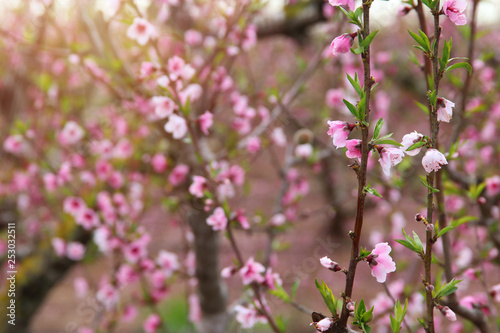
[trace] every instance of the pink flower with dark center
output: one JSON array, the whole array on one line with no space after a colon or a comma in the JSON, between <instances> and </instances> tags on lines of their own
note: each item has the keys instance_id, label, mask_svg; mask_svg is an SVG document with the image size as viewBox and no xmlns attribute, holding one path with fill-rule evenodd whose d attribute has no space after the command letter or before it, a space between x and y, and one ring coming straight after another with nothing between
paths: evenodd
<instances>
[{"instance_id":1,"label":"pink flower with dark center","mask_svg":"<svg viewBox=\"0 0 500 333\"><path fill-rule=\"evenodd\" d=\"M98 214L93 210L85 207L80 214L76 216L76 222L77 224L82 226L85 230L89 230L95 227L99 226L100 222Z\"/></svg>"},{"instance_id":2,"label":"pink flower with dark center","mask_svg":"<svg viewBox=\"0 0 500 333\"><path fill-rule=\"evenodd\" d=\"M438 171L441 167L443 165L449 164L448 163L445 157L442 153L435 149L428 149L422 160L422 164L426 172L429 173L433 171Z\"/></svg>"},{"instance_id":3,"label":"pink flower with dark center","mask_svg":"<svg viewBox=\"0 0 500 333\"><path fill-rule=\"evenodd\" d=\"M338 149L346 146L346 140L348 136L355 127L355 125L340 121L327 121L329 128L327 133L333 140L333 145Z\"/></svg>"},{"instance_id":4,"label":"pink flower with dark center","mask_svg":"<svg viewBox=\"0 0 500 333\"><path fill-rule=\"evenodd\" d=\"M486 187L486 193L489 197L493 197L500 193L500 176L496 175L485 179Z\"/></svg>"},{"instance_id":5,"label":"pink flower with dark center","mask_svg":"<svg viewBox=\"0 0 500 333\"><path fill-rule=\"evenodd\" d=\"M84 213L86 208L87 208L85 203L82 198L76 197L68 197L64 200L63 205L63 211L73 216L74 217L76 217Z\"/></svg>"},{"instance_id":6,"label":"pink flower with dark center","mask_svg":"<svg viewBox=\"0 0 500 333\"><path fill-rule=\"evenodd\" d=\"M166 118L171 115L176 107L176 105L174 101L168 97L164 96L154 96L151 100L152 105L154 106L154 110L155 114L158 118L158 119L162 119Z\"/></svg>"},{"instance_id":7,"label":"pink flower with dark center","mask_svg":"<svg viewBox=\"0 0 500 333\"><path fill-rule=\"evenodd\" d=\"M451 120L453 112L453 108L455 107L455 103L441 97L439 97L438 96L436 105L437 109L437 120L443 122L447 122L447 123Z\"/></svg>"},{"instance_id":8,"label":"pink flower with dark center","mask_svg":"<svg viewBox=\"0 0 500 333\"><path fill-rule=\"evenodd\" d=\"M140 240L136 240L127 245L123 248L123 253L126 260L132 263L136 263L137 262L141 259L146 257L147 253L146 242L144 242Z\"/></svg>"},{"instance_id":9,"label":"pink flower with dark center","mask_svg":"<svg viewBox=\"0 0 500 333\"><path fill-rule=\"evenodd\" d=\"M320 259L320 261L321 265L326 268L335 272L337 272L341 270L341 268L337 262L332 261L329 257L325 256Z\"/></svg>"},{"instance_id":10,"label":"pink flower with dark center","mask_svg":"<svg viewBox=\"0 0 500 333\"><path fill-rule=\"evenodd\" d=\"M218 207L214 210L213 214L208 217L206 221L208 225L210 225L214 231L223 230L225 229L227 224L228 220L225 213L223 208L219 207Z\"/></svg>"},{"instance_id":11,"label":"pink flower with dark center","mask_svg":"<svg viewBox=\"0 0 500 333\"><path fill-rule=\"evenodd\" d=\"M335 38L332 42L330 46L330 50L333 55L336 56L340 54L344 54L350 52L350 49L354 42L354 37L349 34L346 33Z\"/></svg>"},{"instance_id":12,"label":"pink flower with dark center","mask_svg":"<svg viewBox=\"0 0 500 333\"><path fill-rule=\"evenodd\" d=\"M78 242L71 242L67 244L66 250L66 254L68 258L75 261L79 261L80 260L84 257L85 253L85 246L82 244Z\"/></svg>"},{"instance_id":13,"label":"pink flower with dark center","mask_svg":"<svg viewBox=\"0 0 500 333\"><path fill-rule=\"evenodd\" d=\"M150 23L146 20L141 17L135 17L133 23L127 30L127 37L128 37L137 41L139 45L145 45L148 41L156 36L156 28Z\"/></svg>"},{"instance_id":14,"label":"pink flower with dark center","mask_svg":"<svg viewBox=\"0 0 500 333\"><path fill-rule=\"evenodd\" d=\"M155 154L151 160L151 165L152 165L155 172L160 173L164 172L166 169L168 164L167 162L167 158L162 154Z\"/></svg>"},{"instance_id":15,"label":"pink flower with dark center","mask_svg":"<svg viewBox=\"0 0 500 333\"><path fill-rule=\"evenodd\" d=\"M205 135L208 135L210 133L208 132L209 128L213 125L213 114L208 111L206 111L198 118L200 125L200 127L202 131Z\"/></svg>"},{"instance_id":16,"label":"pink flower with dark center","mask_svg":"<svg viewBox=\"0 0 500 333\"><path fill-rule=\"evenodd\" d=\"M174 139L182 139L186 134L188 130L188 128L185 119L175 114L171 114L168 119L167 123L164 125L164 129L167 133L171 133L172 134Z\"/></svg>"},{"instance_id":17,"label":"pink flower with dark center","mask_svg":"<svg viewBox=\"0 0 500 333\"><path fill-rule=\"evenodd\" d=\"M14 154L18 154L22 152L24 145L23 137L20 135L12 135L8 137L4 141L3 145L3 149L7 152Z\"/></svg>"},{"instance_id":18,"label":"pink flower with dark center","mask_svg":"<svg viewBox=\"0 0 500 333\"><path fill-rule=\"evenodd\" d=\"M145 321L143 324L143 328L146 333L153 333L157 331L161 324L161 319L159 315L157 314L151 314Z\"/></svg>"},{"instance_id":19,"label":"pink flower with dark center","mask_svg":"<svg viewBox=\"0 0 500 333\"><path fill-rule=\"evenodd\" d=\"M160 266L167 277L170 277L174 271L178 270L180 266L179 263L177 255L173 253L165 251L166 250L161 250L158 254L158 256L156 260L156 263Z\"/></svg>"},{"instance_id":20,"label":"pink flower with dark center","mask_svg":"<svg viewBox=\"0 0 500 333\"><path fill-rule=\"evenodd\" d=\"M452 22L458 25L464 25L468 22L464 12L467 6L467 0L446 0L443 5L443 10L444 14L448 16Z\"/></svg>"},{"instance_id":21,"label":"pink flower with dark center","mask_svg":"<svg viewBox=\"0 0 500 333\"><path fill-rule=\"evenodd\" d=\"M193 182L190 186L189 189L189 193L196 197L200 198L204 197L204 191L208 189L207 179L201 176L193 176Z\"/></svg>"},{"instance_id":22,"label":"pink flower with dark center","mask_svg":"<svg viewBox=\"0 0 500 333\"><path fill-rule=\"evenodd\" d=\"M182 76L183 71L185 64L186 66L185 61L181 58L177 56L174 56L168 60L167 65L167 71L168 69L170 79L173 81L177 80L178 78Z\"/></svg>"},{"instance_id":23,"label":"pink flower with dark center","mask_svg":"<svg viewBox=\"0 0 500 333\"><path fill-rule=\"evenodd\" d=\"M496 284L498 285L493 286L490 291L490 295L491 295L494 301L500 303L500 284Z\"/></svg>"},{"instance_id":24,"label":"pink flower with dark center","mask_svg":"<svg viewBox=\"0 0 500 333\"><path fill-rule=\"evenodd\" d=\"M236 185L240 186L244 184L245 178L245 170L241 167L238 165L234 165L230 167L228 171L228 175L227 175L229 180Z\"/></svg>"},{"instance_id":25,"label":"pink flower with dark center","mask_svg":"<svg viewBox=\"0 0 500 333\"><path fill-rule=\"evenodd\" d=\"M59 133L58 138L59 143L63 146L66 146L75 144L80 141L83 137L84 135L84 131L77 123L73 121L68 121L65 125L61 132Z\"/></svg>"},{"instance_id":26,"label":"pink flower with dark center","mask_svg":"<svg viewBox=\"0 0 500 333\"><path fill-rule=\"evenodd\" d=\"M404 156L404 154L400 149L396 148L382 148L380 151L380 155L379 162L385 175L388 177L390 176L390 171L391 167L396 165L399 164Z\"/></svg>"},{"instance_id":27,"label":"pink flower with dark center","mask_svg":"<svg viewBox=\"0 0 500 333\"><path fill-rule=\"evenodd\" d=\"M372 270L372 276L376 277L378 283L382 283L386 281L387 274L396 271L396 266L389 254L391 252L391 248L386 241L385 243L376 244L375 248L367 258L367 260Z\"/></svg>"},{"instance_id":28,"label":"pink flower with dark center","mask_svg":"<svg viewBox=\"0 0 500 333\"><path fill-rule=\"evenodd\" d=\"M239 273L242 279L244 285L247 285L253 282L261 283L265 281L265 278L261 274L265 272L265 267L259 263L254 261L253 257L251 257L240 270Z\"/></svg>"},{"instance_id":29,"label":"pink flower with dark center","mask_svg":"<svg viewBox=\"0 0 500 333\"><path fill-rule=\"evenodd\" d=\"M353 140L347 140L345 143L345 147L347 148L346 155L349 158L356 158L361 159L361 140L355 139L351 139Z\"/></svg>"},{"instance_id":30,"label":"pink flower with dark center","mask_svg":"<svg viewBox=\"0 0 500 333\"><path fill-rule=\"evenodd\" d=\"M355 5L354 0L329 0L329 4L333 6L338 6L347 5L351 11L354 11L355 7Z\"/></svg>"},{"instance_id":31,"label":"pink flower with dark center","mask_svg":"<svg viewBox=\"0 0 500 333\"><path fill-rule=\"evenodd\" d=\"M421 148L421 147L408 151L407 150L409 147L418 142L423 138L423 135L415 131L414 132L407 134L403 136L401 144L402 144L402 147L400 147L400 150L410 156L414 156L418 154L420 152Z\"/></svg>"},{"instance_id":32,"label":"pink flower with dark center","mask_svg":"<svg viewBox=\"0 0 500 333\"><path fill-rule=\"evenodd\" d=\"M187 165L181 164L174 167L168 178L169 183L173 185L173 186L177 186L184 182L186 179L186 177L189 172L189 168Z\"/></svg>"}]
</instances>

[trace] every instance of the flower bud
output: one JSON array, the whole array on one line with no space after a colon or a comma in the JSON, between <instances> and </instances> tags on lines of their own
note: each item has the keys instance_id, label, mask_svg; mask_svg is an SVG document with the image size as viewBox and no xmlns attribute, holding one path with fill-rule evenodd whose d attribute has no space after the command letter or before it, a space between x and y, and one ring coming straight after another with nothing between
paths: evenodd
<instances>
[{"instance_id":1,"label":"flower bud","mask_svg":"<svg viewBox=\"0 0 500 333\"><path fill-rule=\"evenodd\" d=\"M434 225L432 224L427 224L426 226L426 230L429 231L433 231L434 229Z\"/></svg>"},{"instance_id":2,"label":"flower bud","mask_svg":"<svg viewBox=\"0 0 500 333\"><path fill-rule=\"evenodd\" d=\"M422 214L419 213L415 215L415 221L420 222L424 219L423 218Z\"/></svg>"}]
</instances>

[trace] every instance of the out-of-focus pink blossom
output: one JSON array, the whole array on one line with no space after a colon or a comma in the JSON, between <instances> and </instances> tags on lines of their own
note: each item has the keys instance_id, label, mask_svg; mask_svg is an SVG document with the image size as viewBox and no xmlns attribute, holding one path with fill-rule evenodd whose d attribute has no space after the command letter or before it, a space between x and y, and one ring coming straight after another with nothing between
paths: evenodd
<instances>
[{"instance_id":1,"label":"out-of-focus pink blossom","mask_svg":"<svg viewBox=\"0 0 500 333\"><path fill-rule=\"evenodd\" d=\"M64 255L66 251L66 242L62 239L58 237L56 237L51 240L51 243L55 253L58 257L60 257Z\"/></svg>"},{"instance_id":2,"label":"out-of-focus pink blossom","mask_svg":"<svg viewBox=\"0 0 500 333\"><path fill-rule=\"evenodd\" d=\"M86 296L88 292L89 288L88 284L86 279L82 277L78 277L74 279L73 284L75 291L76 295L78 298L82 298Z\"/></svg>"},{"instance_id":3,"label":"out-of-focus pink blossom","mask_svg":"<svg viewBox=\"0 0 500 333\"><path fill-rule=\"evenodd\" d=\"M24 145L24 141L22 136L20 135L12 135L8 137L4 141L3 145L3 149L7 152L14 154L18 154L22 152Z\"/></svg>"},{"instance_id":4,"label":"out-of-focus pink blossom","mask_svg":"<svg viewBox=\"0 0 500 333\"><path fill-rule=\"evenodd\" d=\"M447 122L447 123L451 120L453 113L453 108L455 107L455 103L452 102L444 98L440 97L439 97L436 104L437 108L437 120L443 122Z\"/></svg>"},{"instance_id":5,"label":"out-of-focus pink blossom","mask_svg":"<svg viewBox=\"0 0 500 333\"><path fill-rule=\"evenodd\" d=\"M355 7L355 5L354 0L329 0L329 4L333 6L340 6L347 5L351 11L354 11Z\"/></svg>"},{"instance_id":6,"label":"out-of-focus pink blossom","mask_svg":"<svg viewBox=\"0 0 500 333\"><path fill-rule=\"evenodd\" d=\"M328 106L334 108L340 108L344 105L343 100L344 99L346 94L345 93L342 89L329 89L326 94L325 101Z\"/></svg>"},{"instance_id":7,"label":"out-of-focus pink blossom","mask_svg":"<svg viewBox=\"0 0 500 333\"><path fill-rule=\"evenodd\" d=\"M126 33L129 38L137 41L139 45L145 45L151 39L155 38L157 34L156 28L150 23L143 18L135 17L132 25L128 28Z\"/></svg>"},{"instance_id":8,"label":"out-of-focus pink blossom","mask_svg":"<svg viewBox=\"0 0 500 333\"><path fill-rule=\"evenodd\" d=\"M203 40L203 36L200 32L193 29L190 29L186 31L184 35L184 39L187 45L194 46L200 45Z\"/></svg>"},{"instance_id":9,"label":"out-of-focus pink blossom","mask_svg":"<svg viewBox=\"0 0 500 333\"><path fill-rule=\"evenodd\" d=\"M170 277L174 271L178 270L180 266L179 263L177 255L173 253L165 251L166 250L161 250L158 254L158 256L156 260L156 263L160 266L167 277Z\"/></svg>"},{"instance_id":10,"label":"out-of-focus pink blossom","mask_svg":"<svg viewBox=\"0 0 500 333\"><path fill-rule=\"evenodd\" d=\"M435 149L428 149L422 160L422 164L426 172L429 173L433 171L438 171L441 167L443 165L449 164L448 163L445 157L442 153Z\"/></svg>"},{"instance_id":11,"label":"out-of-focus pink blossom","mask_svg":"<svg viewBox=\"0 0 500 333\"><path fill-rule=\"evenodd\" d=\"M194 177L193 175L193 182L190 186L189 189L189 193L196 197L201 198L204 196L204 192L208 187L207 181L204 177L195 175Z\"/></svg>"},{"instance_id":12,"label":"out-of-focus pink blossom","mask_svg":"<svg viewBox=\"0 0 500 333\"><path fill-rule=\"evenodd\" d=\"M79 216L79 215L84 213L86 206L85 202L81 198L77 197L67 197L63 202L63 211L75 217Z\"/></svg>"},{"instance_id":13,"label":"out-of-focus pink blossom","mask_svg":"<svg viewBox=\"0 0 500 333\"><path fill-rule=\"evenodd\" d=\"M58 136L59 143L63 146L73 145L74 144L78 142L82 139L84 135L84 131L77 123L73 121L68 121L70 122L67 122Z\"/></svg>"},{"instance_id":14,"label":"out-of-focus pink blossom","mask_svg":"<svg viewBox=\"0 0 500 333\"><path fill-rule=\"evenodd\" d=\"M296 146L295 151L295 156L299 158L305 159L309 158L312 154L313 152L313 148L311 144L307 143L305 144L301 144Z\"/></svg>"},{"instance_id":15,"label":"out-of-focus pink blossom","mask_svg":"<svg viewBox=\"0 0 500 333\"><path fill-rule=\"evenodd\" d=\"M396 165L399 164L404 156L404 154L400 149L396 148L382 148L380 152L380 156L379 160L378 160L381 165L383 171L386 176L389 177L390 175L390 171L391 167Z\"/></svg>"},{"instance_id":16,"label":"out-of-focus pink blossom","mask_svg":"<svg viewBox=\"0 0 500 333\"><path fill-rule=\"evenodd\" d=\"M228 220L225 213L223 208L219 207L218 207L214 210L213 214L208 217L206 221L208 225L210 225L214 231L223 230L225 229L227 224Z\"/></svg>"},{"instance_id":17,"label":"out-of-focus pink blossom","mask_svg":"<svg viewBox=\"0 0 500 333\"><path fill-rule=\"evenodd\" d=\"M82 226L85 230L89 230L95 227L99 226L100 222L98 214L93 210L89 208L85 207L80 214L78 214L75 218L77 224Z\"/></svg>"},{"instance_id":18,"label":"out-of-focus pink blossom","mask_svg":"<svg viewBox=\"0 0 500 333\"><path fill-rule=\"evenodd\" d=\"M415 131L414 132L404 135L401 142L402 146L402 147L399 148L405 153L410 156L414 156L418 154L420 152L421 148L421 147L408 151L407 150L409 147L418 142L423 138L423 135Z\"/></svg>"},{"instance_id":19,"label":"out-of-focus pink blossom","mask_svg":"<svg viewBox=\"0 0 500 333\"><path fill-rule=\"evenodd\" d=\"M283 214L279 213L277 214L276 214L271 218L270 223L274 226L278 226L282 225L286 222L286 218Z\"/></svg>"},{"instance_id":20,"label":"out-of-focus pink blossom","mask_svg":"<svg viewBox=\"0 0 500 333\"><path fill-rule=\"evenodd\" d=\"M155 172L160 173L164 172L166 170L168 163L167 165L167 160L165 156L162 154L156 154L152 157L151 161L151 165L152 165Z\"/></svg>"},{"instance_id":21,"label":"out-of-focus pink blossom","mask_svg":"<svg viewBox=\"0 0 500 333\"><path fill-rule=\"evenodd\" d=\"M382 283L386 281L387 274L396 271L396 266L389 254L391 252L391 248L386 241L385 243L376 244L375 249L371 252L372 260L368 260L372 271L372 276L376 277L378 283Z\"/></svg>"},{"instance_id":22,"label":"out-of-focus pink blossom","mask_svg":"<svg viewBox=\"0 0 500 333\"><path fill-rule=\"evenodd\" d=\"M195 294L190 294L188 299L189 307L189 320L194 323L198 323L201 321L202 317L201 305L200 304L199 297Z\"/></svg>"},{"instance_id":23,"label":"out-of-focus pink blossom","mask_svg":"<svg viewBox=\"0 0 500 333\"><path fill-rule=\"evenodd\" d=\"M158 118L158 119L162 119L166 118L171 115L176 107L176 105L174 101L168 97L164 96L154 96L151 100L152 105L154 106L154 110L155 114Z\"/></svg>"},{"instance_id":24,"label":"out-of-focus pink blossom","mask_svg":"<svg viewBox=\"0 0 500 333\"><path fill-rule=\"evenodd\" d=\"M155 313L156 314L152 314L144 321L143 326L143 328L146 333L153 333L157 331L161 324L161 319L159 315Z\"/></svg>"},{"instance_id":25,"label":"out-of-focus pink blossom","mask_svg":"<svg viewBox=\"0 0 500 333\"><path fill-rule=\"evenodd\" d=\"M486 187L486 193L489 197L493 197L500 193L500 176L496 175L485 179Z\"/></svg>"},{"instance_id":26,"label":"out-of-focus pink blossom","mask_svg":"<svg viewBox=\"0 0 500 333\"><path fill-rule=\"evenodd\" d=\"M252 307L252 308L245 307L241 305L236 305L234 309L236 313L236 319L240 324L242 328L247 329L252 328L255 324L260 323L266 323L267 321L264 316L259 315L256 309Z\"/></svg>"},{"instance_id":27,"label":"out-of-focus pink blossom","mask_svg":"<svg viewBox=\"0 0 500 333\"><path fill-rule=\"evenodd\" d=\"M272 272L272 268L268 268L265 275L265 283L269 289L276 289L276 284L280 286L282 285L282 280L279 275L278 273L274 273Z\"/></svg>"},{"instance_id":28,"label":"out-of-focus pink blossom","mask_svg":"<svg viewBox=\"0 0 500 333\"><path fill-rule=\"evenodd\" d=\"M198 119L200 124L200 127L202 131L205 135L208 135L210 133L208 132L209 128L213 125L213 115L211 112L207 111L206 111L201 115L200 115Z\"/></svg>"},{"instance_id":29,"label":"out-of-focus pink blossom","mask_svg":"<svg viewBox=\"0 0 500 333\"><path fill-rule=\"evenodd\" d=\"M164 129L167 133L171 133L174 139L182 139L186 134L188 130L187 125L185 119L175 114L171 114L168 119L167 123L164 125Z\"/></svg>"},{"instance_id":30,"label":"out-of-focus pink blossom","mask_svg":"<svg viewBox=\"0 0 500 333\"><path fill-rule=\"evenodd\" d=\"M253 257L251 257L240 270L239 273L242 279L243 284L247 285L253 282L261 283L265 281L264 277L262 275L266 270L263 265L259 263L254 261Z\"/></svg>"},{"instance_id":31,"label":"out-of-focus pink blossom","mask_svg":"<svg viewBox=\"0 0 500 333\"><path fill-rule=\"evenodd\" d=\"M71 242L67 244L66 249L66 254L68 258L75 261L79 261L80 260L84 257L85 253L85 246L82 244L78 242Z\"/></svg>"},{"instance_id":32,"label":"out-of-focus pink blossom","mask_svg":"<svg viewBox=\"0 0 500 333\"><path fill-rule=\"evenodd\" d=\"M173 186L177 186L184 182L186 179L186 177L189 172L189 168L188 166L183 164L178 164L180 165L175 166L168 178L169 183L173 185Z\"/></svg>"},{"instance_id":33,"label":"out-of-focus pink blossom","mask_svg":"<svg viewBox=\"0 0 500 333\"><path fill-rule=\"evenodd\" d=\"M259 137L252 137L247 140L246 147L247 151L253 154L257 153L260 149L261 147L261 141Z\"/></svg>"},{"instance_id":34,"label":"out-of-focus pink blossom","mask_svg":"<svg viewBox=\"0 0 500 333\"><path fill-rule=\"evenodd\" d=\"M468 22L464 12L467 6L467 0L446 0L443 5L443 10L444 14L448 16L452 22L458 25L464 25Z\"/></svg>"},{"instance_id":35,"label":"out-of-focus pink blossom","mask_svg":"<svg viewBox=\"0 0 500 333\"><path fill-rule=\"evenodd\" d=\"M130 304L126 306L123 312L121 319L125 322L130 322L134 320L137 315L138 312L136 307Z\"/></svg>"},{"instance_id":36,"label":"out-of-focus pink blossom","mask_svg":"<svg viewBox=\"0 0 500 333\"><path fill-rule=\"evenodd\" d=\"M286 136L282 128L281 127L277 127L275 128L274 128L272 133L271 135L271 139L274 144L280 147L282 147L286 146L287 141Z\"/></svg>"}]
</instances>

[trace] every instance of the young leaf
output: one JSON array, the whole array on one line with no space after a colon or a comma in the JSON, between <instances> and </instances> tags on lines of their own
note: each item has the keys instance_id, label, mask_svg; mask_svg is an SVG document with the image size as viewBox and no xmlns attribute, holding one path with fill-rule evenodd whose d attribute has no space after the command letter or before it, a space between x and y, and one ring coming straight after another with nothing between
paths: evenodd
<instances>
[{"instance_id":1,"label":"young leaf","mask_svg":"<svg viewBox=\"0 0 500 333\"><path fill-rule=\"evenodd\" d=\"M315 283L317 288L320 292L322 296L325 303L332 314L333 316L337 316L336 301L334 296L332 293L330 288L325 284L323 280L321 282L323 283L319 284L316 278Z\"/></svg>"},{"instance_id":2,"label":"young leaf","mask_svg":"<svg viewBox=\"0 0 500 333\"><path fill-rule=\"evenodd\" d=\"M365 187L364 189L366 193L367 193L371 194L380 198L383 198L381 194L374 188L369 187Z\"/></svg>"},{"instance_id":3,"label":"young leaf","mask_svg":"<svg viewBox=\"0 0 500 333\"><path fill-rule=\"evenodd\" d=\"M357 93L360 98L364 95L362 94L364 94L358 79L357 76L357 72L355 72L355 76L354 80L348 73L347 76L347 77L349 81Z\"/></svg>"},{"instance_id":4,"label":"young leaf","mask_svg":"<svg viewBox=\"0 0 500 333\"><path fill-rule=\"evenodd\" d=\"M343 99L344 104L346 105L350 112L354 115L356 119L359 119L359 116L358 109L348 101L345 99Z\"/></svg>"},{"instance_id":5,"label":"young leaf","mask_svg":"<svg viewBox=\"0 0 500 333\"><path fill-rule=\"evenodd\" d=\"M380 118L377 123L375 127L372 140L376 140L380 137L379 136L384 124L384 122L383 118Z\"/></svg>"},{"instance_id":6,"label":"young leaf","mask_svg":"<svg viewBox=\"0 0 500 333\"><path fill-rule=\"evenodd\" d=\"M400 143L390 139L381 139L377 141L376 140L376 144L387 144L397 146L402 146L402 144L400 144Z\"/></svg>"},{"instance_id":7,"label":"young leaf","mask_svg":"<svg viewBox=\"0 0 500 333\"><path fill-rule=\"evenodd\" d=\"M460 62L462 63L457 63L450 66L445 69L445 72L459 68L466 68L468 71L470 76L471 74L472 76L472 68L470 64L466 62Z\"/></svg>"},{"instance_id":8,"label":"young leaf","mask_svg":"<svg viewBox=\"0 0 500 333\"><path fill-rule=\"evenodd\" d=\"M437 291L436 292L434 298L437 299L438 299L451 294L455 292L455 291L459 288L455 286L463 280L457 280L453 279L448 283L443 286Z\"/></svg>"},{"instance_id":9,"label":"young leaf","mask_svg":"<svg viewBox=\"0 0 500 333\"><path fill-rule=\"evenodd\" d=\"M427 41L422 38L421 36L416 34L409 30L408 31L409 33L412 37L420 46L421 47L415 46L425 52L430 52L430 47L428 39L427 40Z\"/></svg>"},{"instance_id":10,"label":"young leaf","mask_svg":"<svg viewBox=\"0 0 500 333\"><path fill-rule=\"evenodd\" d=\"M424 141L419 141L413 144L409 147L405 150L407 151L410 151L421 147L425 145L427 143Z\"/></svg>"},{"instance_id":11,"label":"young leaf","mask_svg":"<svg viewBox=\"0 0 500 333\"><path fill-rule=\"evenodd\" d=\"M367 48L370 44L379 30L376 30L370 34L361 42L360 47L362 47Z\"/></svg>"}]
</instances>

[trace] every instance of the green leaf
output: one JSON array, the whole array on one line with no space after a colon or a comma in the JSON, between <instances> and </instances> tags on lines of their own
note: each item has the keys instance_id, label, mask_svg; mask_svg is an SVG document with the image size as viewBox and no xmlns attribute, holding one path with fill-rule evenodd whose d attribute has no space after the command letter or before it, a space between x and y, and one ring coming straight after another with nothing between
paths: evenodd
<instances>
[{"instance_id":1,"label":"green leaf","mask_svg":"<svg viewBox=\"0 0 500 333\"><path fill-rule=\"evenodd\" d=\"M323 280L322 280L320 285L317 280L318 279L315 279L315 283L322 296L325 303L332 314L333 316L337 316L337 311L336 300L329 287L325 284Z\"/></svg>"},{"instance_id":2,"label":"green leaf","mask_svg":"<svg viewBox=\"0 0 500 333\"><path fill-rule=\"evenodd\" d=\"M437 235L436 237L438 238L440 237L449 231L454 229L463 224L468 222L477 220L478 218L474 216L465 216L457 220L452 221L449 226L446 227L441 229Z\"/></svg>"},{"instance_id":3,"label":"green leaf","mask_svg":"<svg viewBox=\"0 0 500 333\"><path fill-rule=\"evenodd\" d=\"M398 239L394 240L397 242L411 250L416 253L420 255L424 255L423 245L420 239L417 234L413 231L413 238L407 235L404 229L402 229L403 235L405 239L404 240Z\"/></svg>"},{"instance_id":4,"label":"green leaf","mask_svg":"<svg viewBox=\"0 0 500 333\"><path fill-rule=\"evenodd\" d=\"M419 34L422 39L423 40L425 44L427 49L429 50L431 49L430 46L430 42L428 36L421 30L419 30Z\"/></svg>"},{"instance_id":5,"label":"green leaf","mask_svg":"<svg viewBox=\"0 0 500 333\"><path fill-rule=\"evenodd\" d=\"M344 104L346 105L349 110L354 116L357 119L359 119L359 116L358 109L348 101L345 99L343 99Z\"/></svg>"},{"instance_id":6,"label":"green leaf","mask_svg":"<svg viewBox=\"0 0 500 333\"><path fill-rule=\"evenodd\" d=\"M375 127L372 140L376 140L380 137L379 136L384 124L384 122L383 118L380 118L377 123Z\"/></svg>"},{"instance_id":7,"label":"green leaf","mask_svg":"<svg viewBox=\"0 0 500 333\"><path fill-rule=\"evenodd\" d=\"M291 288L291 299L294 300L296 296L297 291L300 285L301 281L298 277Z\"/></svg>"},{"instance_id":8,"label":"green leaf","mask_svg":"<svg viewBox=\"0 0 500 333\"><path fill-rule=\"evenodd\" d=\"M272 295L288 303L291 301L290 297L283 287L277 283L275 283L275 289L270 289L269 292Z\"/></svg>"},{"instance_id":9,"label":"green leaf","mask_svg":"<svg viewBox=\"0 0 500 333\"><path fill-rule=\"evenodd\" d=\"M447 283L440 288L440 289L435 292L435 296L434 297L435 299L439 299L443 297L452 294L459 288L455 286L463 280L456 280L454 279Z\"/></svg>"},{"instance_id":10,"label":"green leaf","mask_svg":"<svg viewBox=\"0 0 500 333\"><path fill-rule=\"evenodd\" d=\"M413 144L409 147L405 150L407 151L410 151L421 147L425 145L427 143L424 141L419 141Z\"/></svg>"},{"instance_id":11,"label":"green leaf","mask_svg":"<svg viewBox=\"0 0 500 333\"><path fill-rule=\"evenodd\" d=\"M417 106L423 111L424 111L424 113L428 115L429 114L429 110L428 107L421 103L417 101L414 101Z\"/></svg>"},{"instance_id":12,"label":"green leaf","mask_svg":"<svg viewBox=\"0 0 500 333\"><path fill-rule=\"evenodd\" d=\"M468 193L468 195L471 199L476 200L477 200L483 191L486 186L486 184L487 183L483 182L482 183L470 185Z\"/></svg>"},{"instance_id":13,"label":"green leaf","mask_svg":"<svg viewBox=\"0 0 500 333\"><path fill-rule=\"evenodd\" d=\"M431 193L435 193L439 192L439 190L429 185L425 179L421 179L421 183L431 191L433 192Z\"/></svg>"},{"instance_id":14,"label":"green leaf","mask_svg":"<svg viewBox=\"0 0 500 333\"><path fill-rule=\"evenodd\" d=\"M398 142L391 139L381 139L377 141L376 140L376 144L385 144L397 146L401 146L403 145Z\"/></svg>"},{"instance_id":15,"label":"green leaf","mask_svg":"<svg viewBox=\"0 0 500 333\"><path fill-rule=\"evenodd\" d=\"M361 42L360 47L368 48L370 44L379 30L377 30L371 33Z\"/></svg>"},{"instance_id":16,"label":"green leaf","mask_svg":"<svg viewBox=\"0 0 500 333\"><path fill-rule=\"evenodd\" d=\"M359 80L357 76L357 72L355 72L355 76L354 80L348 73L347 76L347 77L352 86L355 90L360 98L364 95L364 93L361 87Z\"/></svg>"},{"instance_id":17,"label":"green leaf","mask_svg":"<svg viewBox=\"0 0 500 333\"><path fill-rule=\"evenodd\" d=\"M419 45L414 47L421 49L424 52L430 52L430 46L428 38L426 39L425 39L421 36L416 34L409 30L408 31L409 33L412 37Z\"/></svg>"},{"instance_id":18,"label":"green leaf","mask_svg":"<svg viewBox=\"0 0 500 333\"><path fill-rule=\"evenodd\" d=\"M359 54L363 53L365 50L365 48L363 47L360 47L356 48L351 48L351 50L353 53L358 55Z\"/></svg>"},{"instance_id":19,"label":"green leaf","mask_svg":"<svg viewBox=\"0 0 500 333\"><path fill-rule=\"evenodd\" d=\"M436 90L432 90L427 92L428 97L431 104L431 105L435 106L437 101L437 92Z\"/></svg>"},{"instance_id":20,"label":"green leaf","mask_svg":"<svg viewBox=\"0 0 500 333\"><path fill-rule=\"evenodd\" d=\"M366 107L365 109L366 100L366 96L363 95L358 103L357 107L358 111L359 118L357 118L361 121L363 121L365 117L365 113Z\"/></svg>"},{"instance_id":21,"label":"green leaf","mask_svg":"<svg viewBox=\"0 0 500 333\"><path fill-rule=\"evenodd\" d=\"M457 63L450 66L445 69L445 72L459 68L464 68L468 70L470 76L471 74L472 76L472 68L470 64L466 62L460 62L462 63Z\"/></svg>"},{"instance_id":22,"label":"green leaf","mask_svg":"<svg viewBox=\"0 0 500 333\"><path fill-rule=\"evenodd\" d=\"M451 50L452 44L452 38L450 38L447 42L445 39L445 42L443 46L442 56L442 60L445 65L447 65L449 61L450 57Z\"/></svg>"},{"instance_id":23,"label":"green leaf","mask_svg":"<svg viewBox=\"0 0 500 333\"><path fill-rule=\"evenodd\" d=\"M364 186L366 187L364 188L365 192L371 194L380 198L383 198L381 194L374 188Z\"/></svg>"}]
</instances>

